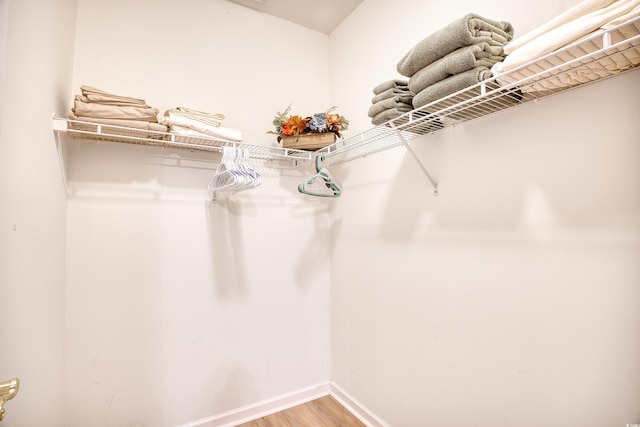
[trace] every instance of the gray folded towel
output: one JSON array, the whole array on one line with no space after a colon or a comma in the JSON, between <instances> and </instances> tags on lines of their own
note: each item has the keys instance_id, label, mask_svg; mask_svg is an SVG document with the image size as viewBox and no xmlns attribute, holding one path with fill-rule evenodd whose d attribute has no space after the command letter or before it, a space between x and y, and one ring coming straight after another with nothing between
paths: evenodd
<instances>
[{"instance_id":1,"label":"gray folded towel","mask_svg":"<svg viewBox=\"0 0 640 427\"><path fill-rule=\"evenodd\" d=\"M392 80L386 81L378 85L373 89L373 93L377 95L389 89L398 88L406 88L409 82L405 80L395 79Z\"/></svg>"},{"instance_id":2,"label":"gray folded towel","mask_svg":"<svg viewBox=\"0 0 640 427\"><path fill-rule=\"evenodd\" d=\"M482 17L476 14L470 13L444 27L422 40L407 53L397 64L397 70L401 75L410 77L429 64L462 47L484 42L492 46L502 47L513 38L513 26L509 23L496 21Z\"/></svg>"},{"instance_id":3,"label":"gray folded towel","mask_svg":"<svg viewBox=\"0 0 640 427\"><path fill-rule=\"evenodd\" d=\"M414 121L415 126L411 126L408 128L402 128L406 131L418 134L424 134L438 130L444 127L441 121L436 116L424 111L413 111L410 115L405 112L401 112L394 109L386 110L372 119L372 124L378 126L393 120L394 126L400 126L408 122L410 118ZM427 116L431 117L428 119L422 119ZM420 120L419 123L415 121Z\"/></svg>"},{"instance_id":4,"label":"gray folded towel","mask_svg":"<svg viewBox=\"0 0 640 427\"><path fill-rule=\"evenodd\" d=\"M371 121L373 125L380 125L388 121L396 118L406 113L411 110L411 108L407 109L399 108L391 108L383 111L373 117Z\"/></svg>"},{"instance_id":5,"label":"gray folded towel","mask_svg":"<svg viewBox=\"0 0 640 427\"><path fill-rule=\"evenodd\" d=\"M492 73L489 68L481 66L465 72L454 75L425 88L414 96L413 105L416 109L428 104L436 100L452 94L466 88L474 85L482 81L492 77Z\"/></svg>"},{"instance_id":6,"label":"gray folded towel","mask_svg":"<svg viewBox=\"0 0 640 427\"><path fill-rule=\"evenodd\" d=\"M372 104L379 102L388 98L396 97L400 97L406 103L410 104L413 97L414 93L410 91L408 87L403 88L395 88L389 89L379 94L374 96L371 100Z\"/></svg>"},{"instance_id":7,"label":"gray folded towel","mask_svg":"<svg viewBox=\"0 0 640 427\"><path fill-rule=\"evenodd\" d=\"M385 110L395 108L401 110L409 111L413 109L413 107L410 100L408 103L403 101L400 97L392 97L380 101L371 105L368 112L368 116L373 118L378 114Z\"/></svg>"},{"instance_id":8,"label":"gray folded towel","mask_svg":"<svg viewBox=\"0 0 640 427\"><path fill-rule=\"evenodd\" d=\"M409 88L413 93L417 93L429 86L454 75L482 66L490 68L497 62L501 62L504 58L501 47L491 46L487 43L482 42L477 44L463 47L456 50L428 65L417 72L409 79Z\"/></svg>"}]
</instances>

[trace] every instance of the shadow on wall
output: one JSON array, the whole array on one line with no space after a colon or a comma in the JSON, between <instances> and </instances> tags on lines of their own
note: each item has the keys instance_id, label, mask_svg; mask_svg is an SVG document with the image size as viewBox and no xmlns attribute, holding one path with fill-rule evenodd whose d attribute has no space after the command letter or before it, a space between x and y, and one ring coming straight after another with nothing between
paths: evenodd
<instances>
[{"instance_id":1,"label":"shadow on wall","mask_svg":"<svg viewBox=\"0 0 640 427\"><path fill-rule=\"evenodd\" d=\"M103 183L116 187L124 186L134 183L144 184L155 180L166 189L176 188L180 189L197 188L204 190L214 171L220 157L219 153L193 152L187 150L145 146L141 145L77 140L63 136L61 140L69 170L69 181L89 183Z\"/></svg>"},{"instance_id":2,"label":"shadow on wall","mask_svg":"<svg viewBox=\"0 0 640 427\"><path fill-rule=\"evenodd\" d=\"M216 204L206 200L205 205L212 258L211 265L218 295L224 298L247 295L247 285L246 268L244 264L245 254L243 231L240 225L241 215L247 206L246 199L239 202L231 198L219 197ZM251 209L255 210L255 206L251 203Z\"/></svg>"},{"instance_id":3,"label":"shadow on wall","mask_svg":"<svg viewBox=\"0 0 640 427\"><path fill-rule=\"evenodd\" d=\"M326 274L322 271L330 268L330 257L335 243L331 236L332 230L340 228L341 219L332 224L330 213L332 205L337 199L321 200L316 200L311 196L304 196L305 200L294 208L297 212L303 211L318 217L313 223L315 226L315 231L311 234L312 238L308 240L307 245L297 254L297 258L295 262L295 273L296 283L302 288L312 285L318 281L314 278L316 274Z\"/></svg>"},{"instance_id":4,"label":"shadow on wall","mask_svg":"<svg viewBox=\"0 0 640 427\"><path fill-rule=\"evenodd\" d=\"M405 153L396 176L392 178L386 200L382 204L384 211L379 233L384 237L398 239L411 239L417 231L494 232L511 233L538 227L567 227L590 229L613 225L628 226L638 222L640 213L640 171L637 167L640 148L627 133L615 136L615 128L585 126L580 124L590 105L580 107L578 102L568 97L558 97L503 113L497 117L464 124L411 143L414 150L429 171L439 183L440 195L434 198L430 192L430 185L411 156ZM535 120L544 118L544 126L531 127L523 134L522 126ZM523 120L523 110L531 117L532 121ZM607 114L629 114L615 111ZM495 132L496 125L500 125L500 132Z\"/></svg>"}]
</instances>

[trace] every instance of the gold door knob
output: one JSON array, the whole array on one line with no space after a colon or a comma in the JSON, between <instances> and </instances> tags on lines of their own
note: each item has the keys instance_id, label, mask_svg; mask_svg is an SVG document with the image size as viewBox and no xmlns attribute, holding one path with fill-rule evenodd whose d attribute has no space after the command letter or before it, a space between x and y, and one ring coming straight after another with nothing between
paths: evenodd
<instances>
[{"instance_id":1,"label":"gold door knob","mask_svg":"<svg viewBox=\"0 0 640 427\"><path fill-rule=\"evenodd\" d=\"M15 378L14 379L0 383L0 422L4 417L5 412L4 407L4 403L9 400L13 398L17 393L19 389L19 379Z\"/></svg>"}]
</instances>

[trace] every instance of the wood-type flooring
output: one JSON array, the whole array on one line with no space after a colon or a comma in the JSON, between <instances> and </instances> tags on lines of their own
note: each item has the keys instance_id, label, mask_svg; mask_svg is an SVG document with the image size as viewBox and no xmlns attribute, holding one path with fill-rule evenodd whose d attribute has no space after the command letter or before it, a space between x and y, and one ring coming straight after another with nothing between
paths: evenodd
<instances>
[{"instance_id":1,"label":"wood-type flooring","mask_svg":"<svg viewBox=\"0 0 640 427\"><path fill-rule=\"evenodd\" d=\"M367 427L331 396L325 396L298 406L236 426L237 427Z\"/></svg>"}]
</instances>

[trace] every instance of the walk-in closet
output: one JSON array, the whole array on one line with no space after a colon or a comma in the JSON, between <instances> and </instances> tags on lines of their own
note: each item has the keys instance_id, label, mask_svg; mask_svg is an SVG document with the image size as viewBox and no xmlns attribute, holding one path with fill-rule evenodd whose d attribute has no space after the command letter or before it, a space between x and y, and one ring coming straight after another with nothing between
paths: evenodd
<instances>
[{"instance_id":1,"label":"walk-in closet","mask_svg":"<svg viewBox=\"0 0 640 427\"><path fill-rule=\"evenodd\" d=\"M307 403L291 416L357 419L356 425L406 427L591 427L640 425L640 75L639 0L486 1L362 0L333 28L310 28L313 18L341 2L318 1L317 10L292 6L286 19L259 10L277 0L264 0L251 7L227 0L0 0L0 410L0 427L199 427L257 425L260 418L286 419L286 410ZM482 20L480 35L493 37L478 54L476 44L463 42L424 64L420 62L437 50L425 41L462 19ZM96 99L151 111L151 123L136 127L83 119L80 110ZM336 137L318 149L286 146L284 115L300 115L296 125L324 129L314 114L323 113ZM474 52L476 62L493 61L463 87L440 85L461 62L447 59L454 48ZM540 29L534 41L558 42L554 49L506 52L506 45ZM570 11L600 19L612 9L617 14L587 30L560 20ZM184 119L198 117L208 126L199 135ZM445 36L441 45L450 48L454 38Z\"/></svg>"}]
</instances>

